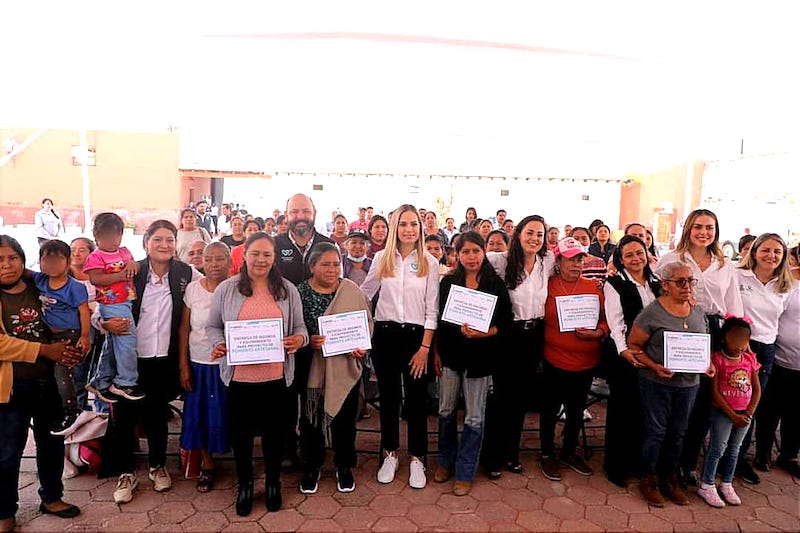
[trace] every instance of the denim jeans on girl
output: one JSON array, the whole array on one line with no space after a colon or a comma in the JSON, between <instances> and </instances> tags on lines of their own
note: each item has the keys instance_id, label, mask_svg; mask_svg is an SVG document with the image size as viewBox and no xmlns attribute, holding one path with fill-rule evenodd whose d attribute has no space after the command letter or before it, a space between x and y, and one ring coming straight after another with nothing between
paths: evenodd
<instances>
[{"instance_id":1,"label":"denim jeans on girl","mask_svg":"<svg viewBox=\"0 0 800 533\"><path fill-rule=\"evenodd\" d=\"M115 335L110 333L106 333L106 339L100 359L96 375L92 378L91 383L94 387L100 390L107 388L113 383L119 387L130 387L138 385L138 364L136 347L136 329L132 313L132 306L130 302L115 304L101 304L99 308L103 321L112 318L124 318L130 320L129 335Z\"/></svg>"},{"instance_id":2,"label":"denim jeans on girl","mask_svg":"<svg viewBox=\"0 0 800 533\"><path fill-rule=\"evenodd\" d=\"M439 383L439 465L448 469L455 467L456 481L473 481L478 465L483 437L484 417L490 377L466 378L466 371L455 371L444 366ZM458 402L462 389L465 401L465 414L460 446L458 440Z\"/></svg>"},{"instance_id":3,"label":"denim jeans on girl","mask_svg":"<svg viewBox=\"0 0 800 533\"><path fill-rule=\"evenodd\" d=\"M703 469L702 481L710 486L714 484L715 476L718 472L723 483L730 483L733 479L740 447L743 440L751 424L738 428L734 427L732 420L719 407L713 407L711 413L711 438Z\"/></svg>"}]
</instances>

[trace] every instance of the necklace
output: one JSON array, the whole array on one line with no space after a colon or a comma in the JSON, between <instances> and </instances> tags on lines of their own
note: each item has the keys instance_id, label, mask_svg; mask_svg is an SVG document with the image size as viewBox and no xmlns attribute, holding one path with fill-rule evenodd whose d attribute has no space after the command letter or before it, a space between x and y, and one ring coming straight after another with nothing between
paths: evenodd
<instances>
[{"instance_id":1,"label":"necklace","mask_svg":"<svg viewBox=\"0 0 800 533\"><path fill-rule=\"evenodd\" d=\"M568 292L565 286L561 277L559 277L558 280L561 288L563 292L568 294L569 295L574 295L575 291L577 290L577 286L580 280L580 278L573 283L572 290Z\"/></svg>"}]
</instances>

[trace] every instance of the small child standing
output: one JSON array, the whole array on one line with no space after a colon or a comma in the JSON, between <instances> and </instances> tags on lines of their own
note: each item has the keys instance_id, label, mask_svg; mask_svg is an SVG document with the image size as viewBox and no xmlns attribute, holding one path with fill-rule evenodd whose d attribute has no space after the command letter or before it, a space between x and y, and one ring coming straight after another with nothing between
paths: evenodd
<instances>
[{"instance_id":1,"label":"small child standing","mask_svg":"<svg viewBox=\"0 0 800 533\"><path fill-rule=\"evenodd\" d=\"M88 303L88 291L83 284L68 276L71 252L69 245L59 240L53 239L42 242L39 253L40 272L28 272L39 292L42 305L43 319L52 332L54 342L69 340L71 345L79 347L85 356L90 347L90 313ZM63 415L50 430L53 435L64 435L70 432L81 412L78 406L73 370L56 363L55 375L63 408Z\"/></svg>"},{"instance_id":2,"label":"small child standing","mask_svg":"<svg viewBox=\"0 0 800 533\"><path fill-rule=\"evenodd\" d=\"M732 485L740 446L750 424L761 395L758 373L760 366L749 346L751 331L749 319L727 316L721 328L723 349L712 354L711 360L716 369L712 384L711 439L703 470L702 482L697 494L712 507L723 507L727 504L738 505L742 503ZM715 476L719 472L722 482L718 493L715 483Z\"/></svg>"},{"instance_id":3,"label":"small child standing","mask_svg":"<svg viewBox=\"0 0 800 533\"><path fill-rule=\"evenodd\" d=\"M125 223L116 213L105 212L97 215L94 220L93 231L97 247L86 259L84 270L97 291L96 296L99 312L103 320L123 318L129 326L129 334L121 336L108 332L96 373L91 379L87 389L108 403L115 403L120 398L131 400L141 400L145 396L138 387L138 366L135 324L132 313L132 302L136 297L132 279L138 270L138 266L128 248L120 246Z\"/></svg>"}]
</instances>

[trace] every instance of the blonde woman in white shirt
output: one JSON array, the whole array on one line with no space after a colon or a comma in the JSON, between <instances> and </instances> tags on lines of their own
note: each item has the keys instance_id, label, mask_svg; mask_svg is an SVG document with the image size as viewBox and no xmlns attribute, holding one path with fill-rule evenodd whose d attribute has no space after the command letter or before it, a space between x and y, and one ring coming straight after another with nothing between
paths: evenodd
<instances>
[{"instance_id":1,"label":"blonde woman in white shirt","mask_svg":"<svg viewBox=\"0 0 800 533\"><path fill-rule=\"evenodd\" d=\"M437 324L439 280L438 261L424 249L421 222L417 211L412 205L403 205L395 210L389 224L389 233L385 249L376 253L372 266L361 288L371 301L378 294L373 337L372 358L377 378L380 397L381 447L385 454L376 479L381 483L392 483L398 468L399 426L400 403L403 396L408 434L408 451L411 456L409 486L417 489L425 487L426 479L424 462L428 449L427 422L427 382L425 378L430 347ZM401 379L405 394L401 396Z\"/></svg>"},{"instance_id":2,"label":"blonde woman in white shirt","mask_svg":"<svg viewBox=\"0 0 800 533\"><path fill-rule=\"evenodd\" d=\"M760 365L759 378L762 393L766 389L775 358L775 343L778 333L778 324L794 281L790 272L788 247L779 235L772 233L766 233L759 236L752 244L736 272L745 315L753 321L750 345ZM747 455L751 443L753 428L752 423L741 444L737 465L737 469L744 480L751 482L759 478L747 461ZM756 457L757 466L762 467L769 461Z\"/></svg>"},{"instance_id":3,"label":"blonde woman in white shirt","mask_svg":"<svg viewBox=\"0 0 800 533\"><path fill-rule=\"evenodd\" d=\"M690 213L686 219L680 240L675 250L662 256L656 266L655 273L659 276L661 268L673 262L679 261L688 264L692 272L692 283L696 284L694 295L697 303L707 316L713 350L719 350L721 346L720 329L723 317L728 314L741 317L743 313L742 301L738 288L735 266L722 252L719 242L719 226L717 217L713 212L705 209L696 209ZM711 401L711 380L701 376L701 382L684 439L679 465L682 484L697 485L696 467L704 439L709 430Z\"/></svg>"}]
</instances>

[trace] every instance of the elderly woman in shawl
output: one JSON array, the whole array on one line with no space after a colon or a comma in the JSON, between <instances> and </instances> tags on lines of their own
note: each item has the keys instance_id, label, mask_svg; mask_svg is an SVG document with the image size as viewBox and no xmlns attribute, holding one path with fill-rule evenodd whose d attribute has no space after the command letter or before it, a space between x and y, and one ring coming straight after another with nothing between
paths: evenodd
<instances>
[{"instance_id":1,"label":"elderly woman in shawl","mask_svg":"<svg viewBox=\"0 0 800 533\"><path fill-rule=\"evenodd\" d=\"M355 439L356 435L356 422L359 405L359 386L362 370L362 359L366 354L366 350L358 349L346 354L324 357L322 351L326 338L319 334L318 318L322 316L355 311L366 311L370 332L372 328L371 305L356 284L347 279L340 279L341 269L341 256L337 248L329 243L319 243L311 251L308 259L312 277L297 286L301 296L305 321L310 337L310 345L304 349L313 350L301 423L301 448L306 464L300 487L301 493L310 494L317 492L321 466L324 462L326 438L330 429L338 489L341 493L355 490L355 481L352 470L356 465Z\"/></svg>"}]
</instances>

